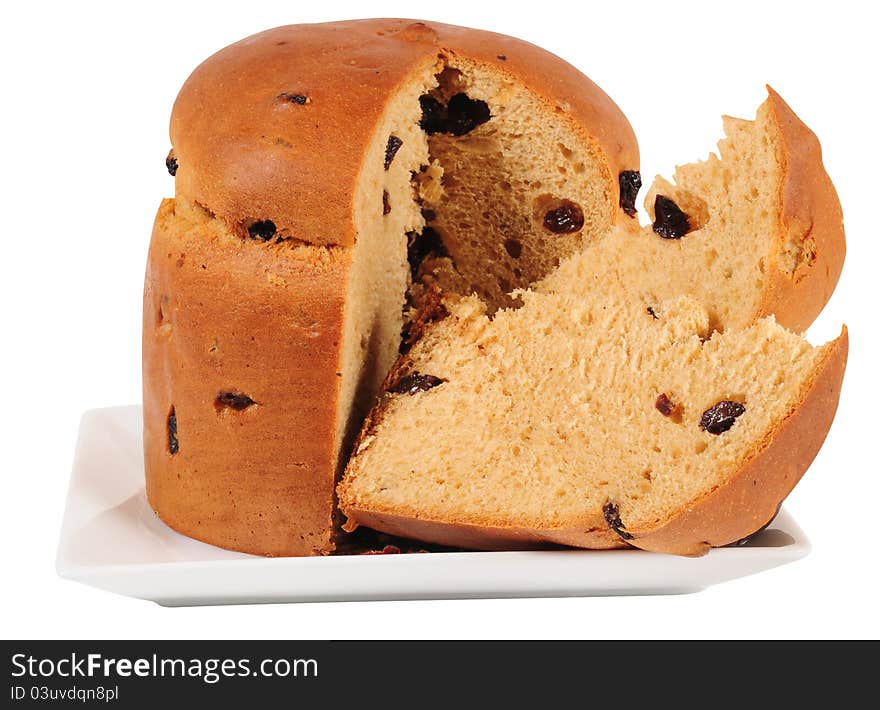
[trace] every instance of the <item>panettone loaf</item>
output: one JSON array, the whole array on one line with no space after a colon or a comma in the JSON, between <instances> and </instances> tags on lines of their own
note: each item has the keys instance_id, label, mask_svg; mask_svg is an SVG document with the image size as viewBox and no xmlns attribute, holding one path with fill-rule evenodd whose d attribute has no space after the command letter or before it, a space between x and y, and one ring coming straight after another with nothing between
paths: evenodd
<instances>
[{"instance_id":1,"label":"panettone loaf","mask_svg":"<svg viewBox=\"0 0 880 710\"><path fill-rule=\"evenodd\" d=\"M626 546L691 555L743 539L768 523L818 451L835 413L847 352L847 335L816 349L769 317L749 326L711 333L707 310L687 296L654 304L650 314L641 299L526 291L521 308L498 311L492 319L474 296L450 306L450 315L429 330L390 374L384 398L367 421L338 492L349 530L360 524L396 535L476 549L515 549L555 543L587 548Z\"/></svg>"},{"instance_id":2,"label":"panettone loaf","mask_svg":"<svg viewBox=\"0 0 880 710\"><path fill-rule=\"evenodd\" d=\"M336 547L335 484L349 444L398 351L406 312L450 292L479 293L491 311L510 302L507 292L545 276L552 267L628 216L638 179L638 151L630 126L615 104L585 76L560 59L528 43L492 33L406 20L366 20L276 28L238 42L205 61L187 80L173 108L168 169L175 175L176 197L162 203L155 223L146 273L143 346L146 483L148 499L159 516L177 531L226 548L269 555L325 554Z\"/></svg>"},{"instance_id":3,"label":"panettone loaf","mask_svg":"<svg viewBox=\"0 0 880 710\"><path fill-rule=\"evenodd\" d=\"M386 384L386 394L367 420L338 493L350 530L360 525L438 543L485 549L523 547L552 542L594 548L629 545L690 555L743 538L767 523L816 454L834 415L847 352L846 333L833 343L817 349L775 323L771 313L791 329L804 329L820 311L836 283L845 250L840 208L814 137L772 89L755 122L728 119L719 157L677 169L675 186L659 178L646 197L653 223L643 229L626 222L569 259L531 290L517 293L523 307L494 313L473 297L447 306L449 318L426 326L421 340L397 363Z\"/></svg>"}]
</instances>

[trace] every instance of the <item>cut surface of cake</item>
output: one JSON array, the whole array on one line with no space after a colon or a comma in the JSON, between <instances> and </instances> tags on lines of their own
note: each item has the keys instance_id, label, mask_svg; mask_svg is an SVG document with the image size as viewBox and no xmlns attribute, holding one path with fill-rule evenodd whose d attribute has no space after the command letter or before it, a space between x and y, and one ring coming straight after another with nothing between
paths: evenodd
<instances>
[{"instance_id":1,"label":"cut surface of cake","mask_svg":"<svg viewBox=\"0 0 880 710\"><path fill-rule=\"evenodd\" d=\"M546 291L575 288L585 292L637 293L651 303L679 295L690 295L706 305L713 328L743 326L772 313L780 324L800 332L810 325L828 301L839 278L846 250L841 208L833 184L824 169L818 140L776 92L768 88L769 97L761 106L754 121L725 117L725 137L719 144L719 153L704 161L677 167L673 182L658 177L648 191L644 202L652 223L639 229L627 222L594 245L570 257L537 288Z\"/></svg>"},{"instance_id":2,"label":"cut surface of cake","mask_svg":"<svg viewBox=\"0 0 880 710\"><path fill-rule=\"evenodd\" d=\"M520 294L523 306L489 315L478 298L463 299L402 358L386 383L386 393L366 424L338 492L350 528L360 525L436 543L483 549L508 549L555 543L591 548L626 546L691 555L743 539L768 523L818 451L834 415L847 353L847 335L818 348L766 318L746 327L711 333L707 309L686 296L655 304L604 296L586 297L530 292Z\"/></svg>"}]
</instances>

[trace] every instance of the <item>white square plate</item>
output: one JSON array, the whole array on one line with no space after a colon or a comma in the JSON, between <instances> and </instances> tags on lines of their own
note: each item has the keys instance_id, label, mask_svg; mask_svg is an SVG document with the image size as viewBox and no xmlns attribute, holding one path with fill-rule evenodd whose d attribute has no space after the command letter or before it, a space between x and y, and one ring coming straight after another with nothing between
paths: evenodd
<instances>
[{"instance_id":1,"label":"white square plate","mask_svg":"<svg viewBox=\"0 0 880 710\"><path fill-rule=\"evenodd\" d=\"M57 558L57 569L60 576L111 591L171 606L220 604L395 599L477 598L671 594L699 591L710 585L789 563L806 555L810 548L806 537L791 517L782 511L771 525L743 546L715 549L703 557L692 559L634 550L593 551L453 552L422 554L332 556L313 558L264 558L228 551L181 536L163 524L150 509L144 494L141 407L129 406L89 411L82 419Z\"/></svg>"}]
</instances>

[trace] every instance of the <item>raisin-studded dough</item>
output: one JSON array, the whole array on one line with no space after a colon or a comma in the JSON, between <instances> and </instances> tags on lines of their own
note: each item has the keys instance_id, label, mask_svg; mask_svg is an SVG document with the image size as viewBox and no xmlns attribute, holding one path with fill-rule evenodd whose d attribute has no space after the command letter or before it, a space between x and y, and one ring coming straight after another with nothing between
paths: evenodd
<instances>
[{"instance_id":1,"label":"raisin-studded dough","mask_svg":"<svg viewBox=\"0 0 880 710\"><path fill-rule=\"evenodd\" d=\"M773 90L753 122L727 118L719 157L677 169L675 185L658 177L646 199L652 222L642 229L627 221L570 258L532 289L517 294L523 307L494 313L476 298L432 307L432 322L422 326L387 381L385 397L369 416L338 492L349 530L360 525L438 543L485 549L528 547L548 542L598 548L626 545L691 555L744 538L768 522L816 454L834 415L847 353L847 336L816 349L774 321L798 331L810 325L837 283L845 251L840 205L822 163L818 141ZM636 186L621 179L622 194L635 196Z\"/></svg>"},{"instance_id":2,"label":"raisin-studded dough","mask_svg":"<svg viewBox=\"0 0 880 710\"><path fill-rule=\"evenodd\" d=\"M391 19L282 27L255 35L218 52L197 68L178 95L171 120L172 151L166 163L175 177L175 197L162 203L155 222L147 268L144 304L144 433L147 495L158 516L179 532L230 549L269 555L325 554L335 550L338 530L334 488L350 445L405 337L408 343L444 311L441 295L477 292L492 310L511 303L508 291L543 277L563 259L585 247L617 221L631 221L629 192L638 170L638 151L631 128L615 104L584 75L558 58L530 44L501 35L438 24Z\"/></svg>"},{"instance_id":3,"label":"raisin-studded dough","mask_svg":"<svg viewBox=\"0 0 880 710\"><path fill-rule=\"evenodd\" d=\"M768 88L769 97L761 106L754 121L725 117L726 136L719 144L719 156L711 155L706 161L677 167L674 183L658 177L644 199L652 224L638 230L620 228L596 245L570 257L536 288L543 290L639 294L649 303L682 294L692 295L707 307L713 328L739 327L772 313L780 324L797 331L805 330L822 310L838 282L845 255L845 240L841 207L834 186L824 169L818 140L774 90Z\"/></svg>"},{"instance_id":4,"label":"raisin-studded dough","mask_svg":"<svg viewBox=\"0 0 880 710\"><path fill-rule=\"evenodd\" d=\"M450 307L450 314L428 331L390 375L383 400L369 416L338 492L349 530L360 525L433 543L479 549L522 549L551 543L598 549L628 546L692 556L747 537L769 522L817 453L834 417L847 354L847 334L817 349L766 317L747 327L711 333L707 309L686 296L654 304L650 313L641 299L528 291L522 294L523 306L488 316L484 304L472 296Z\"/></svg>"}]
</instances>

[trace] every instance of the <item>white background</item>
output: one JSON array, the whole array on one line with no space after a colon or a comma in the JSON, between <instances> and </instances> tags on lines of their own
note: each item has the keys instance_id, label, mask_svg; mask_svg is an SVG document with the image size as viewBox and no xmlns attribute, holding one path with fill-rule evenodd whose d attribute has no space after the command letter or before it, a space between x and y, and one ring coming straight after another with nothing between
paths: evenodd
<instances>
[{"instance_id":1,"label":"white background","mask_svg":"<svg viewBox=\"0 0 880 710\"><path fill-rule=\"evenodd\" d=\"M718 637L878 637L879 633L877 520L880 478L876 449L880 428L877 268L880 241L876 224L878 165L877 19L868 3L755 3L606 2L602 3L418 2L152 2L144 3L9 4L4 7L0 46L2 73L2 247L2 338L0 512L3 552L0 592L0 635L7 637L303 637ZM169 148L167 124L174 95L190 71L209 54L246 35L281 24L372 16L415 16L510 33L543 46L583 69L619 103L640 137L644 178L706 155L721 135L721 113L752 117L770 82L822 139L826 166L839 189L848 233L848 258L837 292L809 335L815 343L836 335L843 321L851 328L851 354L838 416L823 450L787 505L815 545L806 560L684 597L356 603L170 610L60 580L54 572L54 558L79 416L91 407L140 402L140 316L143 270L151 224L159 199L174 189L162 163Z\"/></svg>"}]
</instances>

